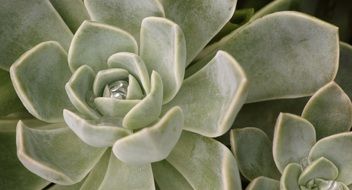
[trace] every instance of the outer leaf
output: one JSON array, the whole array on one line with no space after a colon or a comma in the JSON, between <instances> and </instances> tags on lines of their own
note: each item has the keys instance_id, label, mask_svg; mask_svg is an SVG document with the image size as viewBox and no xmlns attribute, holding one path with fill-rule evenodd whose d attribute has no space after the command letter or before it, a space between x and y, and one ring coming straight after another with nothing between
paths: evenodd
<instances>
[{"instance_id":1,"label":"outer leaf","mask_svg":"<svg viewBox=\"0 0 352 190\"><path fill-rule=\"evenodd\" d=\"M110 159L107 171L102 183L99 188L99 190L112 189L116 189L117 186L119 189L148 190L155 190L154 183L152 169L150 164L140 165L134 165L136 164L129 165L117 159L115 155L112 152Z\"/></svg>"},{"instance_id":2,"label":"outer leaf","mask_svg":"<svg viewBox=\"0 0 352 190\"><path fill-rule=\"evenodd\" d=\"M230 151L223 145L215 140L192 133L184 131L182 134L180 139L174 149L166 160L178 171L183 175L185 179L189 182L193 189L207 189L226 190L241 189L241 182L238 171L236 161Z\"/></svg>"},{"instance_id":3,"label":"outer leaf","mask_svg":"<svg viewBox=\"0 0 352 190\"><path fill-rule=\"evenodd\" d=\"M184 76L186 57L185 39L182 31L177 24L173 23L173 22L163 18L153 17L148 17L143 20L141 27L141 39L140 51L141 57L144 61L150 74L154 70L160 74L164 85L163 96L163 103L165 104L174 98L181 86Z\"/></svg>"},{"instance_id":4,"label":"outer leaf","mask_svg":"<svg viewBox=\"0 0 352 190\"><path fill-rule=\"evenodd\" d=\"M323 157L320 158L314 161L308 166L306 167L300 176L298 180L298 183L303 186L307 184L310 180L317 178L326 180L330 180L334 181L337 177L339 173L338 168L330 161Z\"/></svg>"},{"instance_id":5,"label":"outer leaf","mask_svg":"<svg viewBox=\"0 0 352 190\"><path fill-rule=\"evenodd\" d=\"M67 55L64 49L56 42L50 41L48 42L44 42L38 45L21 56L11 67L10 72L13 85L19 97L24 105L30 113L39 119L48 122L56 122L63 121L62 114L62 110L66 108L69 109L73 107L64 89L65 83L68 81L71 74L67 62Z\"/></svg>"},{"instance_id":6,"label":"outer leaf","mask_svg":"<svg viewBox=\"0 0 352 190\"><path fill-rule=\"evenodd\" d=\"M73 33L77 32L76 31L84 20L89 20L89 16L87 11L82 1L83 0L50 0L50 2L55 8Z\"/></svg>"},{"instance_id":7,"label":"outer leaf","mask_svg":"<svg viewBox=\"0 0 352 190\"><path fill-rule=\"evenodd\" d=\"M157 72L153 72L151 76L151 92L140 102L130 110L124 118L123 121L123 126L130 129L137 129L145 127L155 121L156 121L159 116L161 112L162 101L163 91L163 84L160 76Z\"/></svg>"},{"instance_id":8,"label":"outer leaf","mask_svg":"<svg viewBox=\"0 0 352 190\"><path fill-rule=\"evenodd\" d=\"M110 56L115 53L120 52L128 52L137 53L138 49L137 43L131 35L124 31L118 28L112 26L94 22L88 21L84 21L82 25L80 26L72 40L72 42L68 53L68 57L69 65L72 71L74 71L78 68L83 65L87 65L93 68L96 72L102 69L107 68L107 61Z\"/></svg>"},{"instance_id":9,"label":"outer leaf","mask_svg":"<svg viewBox=\"0 0 352 190\"><path fill-rule=\"evenodd\" d=\"M152 164L152 167L155 180L158 186L161 190L181 190L179 189L186 190L193 190L189 183L172 165L165 160L158 162Z\"/></svg>"},{"instance_id":10,"label":"outer leaf","mask_svg":"<svg viewBox=\"0 0 352 190\"><path fill-rule=\"evenodd\" d=\"M300 165L295 163L289 163L285 168L282 174L282 176L280 180L280 190L294 190L302 189L299 187L298 180L298 179L302 171L302 169Z\"/></svg>"},{"instance_id":11,"label":"outer leaf","mask_svg":"<svg viewBox=\"0 0 352 190\"><path fill-rule=\"evenodd\" d=\"M185 117L185 128L183 129L211 137L216 137L225 133L231 126L237 113L245 101L247 89L247 80L243 71L236 61L231 56L225 52L219 51L213 59L201 70L185 80L180 90L177 95L169 104L165 105L164 110L176 105L180 106L183 109Z\"/></svg>"},{"instance_id":12,"label":"outer leaf","mask_svg":"<svg viewBox=\"0 0 352 190\"><path fill-rule=\"evenodd\" d=\"M273 142L273 152L274 160L280 172L282 172L287 165L291 163L295 163L303 165L307 164L307 160L308 154L310 150L316 141L316 136L314 128L308 121L300 117L291 114L283 113L278 116L277 122L275 126L275 130Z\"/></svg>"},{"instance_id":13,"label":"outer leaf","mask_svg":"<svg viewBox=\"0 0 352 190\"><path fill-rule=\"evenodd\" d=\"M0 69L0 82L1 80L0 89L0 116L5 116L11 113L18 112L25 112L26 110L22 103L18 97L10 79L10 74L6 71Z\"/></svg>"},{"instance_id":14,"label":"outer leaf","mask_svg":"<svg viewBox=\"0 0 352 190\"><path fill-rule=\"evenodd\" d=\"M0 39L1 43L0 48L0 68L7 70L10 68L11 64L15 62L21 54L23 54L34 46L41 42L52 40L58 41L66 49L68 49L72 36L71 32L52 6L49 1L33 0L28 0L24 1L20 0L0 0L0 26L1 24L0 33Z\"/></svg>"},{"instance_id":15,"label":"outer leaf","mask_svg":"<svg viewBox=\"0 0 352 190\"><path fill-rule=\"evenodd\" d=\"M68 110L64 110L63 115L66 123L79 138L83 141L89 145L96 147L105 147L112 146L116 140L117 140L130 134L131 131L121 127L115 126L110 126L106 124L97 124L90 121L86 120L75 113Z\"/></svg>"},{"instance_id":16,"label":"outer leaf","mask_svg":"<svg viewBox=\"0 0 352 190\"><path fill-rule=\"evenodd\" d=\"M47 180L62 185L70 185L81 181L98 161L105 150L104 148L95 148L90 146L79 140L72 131L63 124L54 124L38 129L34 129L26 127L23 122L20 121L17 126L17 137L16 135L17 153L18 157L24 166L34 173Z\"/></svg>"},{"instance_id":17,"label":"outer leaf","mask_svg":"<svg viewBox=\"0 0 352 190\"><path fill-rule=\"evenodd\" d=\"M276 180L271 179L266 177L261 176L256 178L247 186L246 190L280 190L280 182Z\"/></svg>"},{"instance_id":18,"label":"outer leaf","mask_svg":"<svg viewBox=\"0 0 352 190\"><path fill-rule=\"evenodd\" d=\"M106 0L102 1L98 0L84 0L85 4L88 10L90 15L93 20L116 26L123 29L127 31L132 34L138 42L139 36L140 28L142 21L146 17L153 16L164 17L164 11L162 5L156 0L142 0L144 1L136 0Z\"/></svg>"},{"instance_id":19,"label":"outer leaf","mask_svg":"<svg viewBox=\"0 0 352 190\"><path fill-rule=\"evenodd\" d=\"M152 126L143 129L133 134L126 137L115 142L112 149L115 155L122 161L126 163L137 164L142 164L154 162L162 160L166 158L170 153L174 146L175 146L181 135L183 124L183 115L182 110L178 107L174 107L167 112L157 123Z\"/></svg>"},{"instance_id":20,"label":"outer leaf","mask_svg":"<svg viewBox=\"0 0 352 190\"><path fill-rule=\"evenodd\" d=\"M273 159L272 152L272 144L270 140L264 132L259 129L255 128L245 128L243 129L237 129L231 131L231 144L232 150L238 162L238 165L242 175L251 181L258 177L262 176L269 177L275 179L279 179L281 175L277 169Z\"/></svg>"},{"instance_id":21,"label":"outer leaf","mask_svg":"<svg viewBox=\"0 0 352 190\"><path fill-rule=\"evenodd\" d=\"M352 135L349 131L344 133L341 133L324 138L319 141L314 145L309 154L309 161L313 161L321 157L323 157L329 160L337 166L339 174L336 180L342 182L347 185L352 184L352 172L351 174L352 166Z\"/></svg>"},{"instance_id":22,"label":"outer leaf","mask_svg":"<svg viewBox=\"0 0 352 190\"><path fill-rule=\"evenodd\" d=\"M17 158L16 151L15 136L16 138L16 128L17 120L0 120L0 150L1 154L0 159L0 189L22 190L25 189L41 189L46 186L49 182L37 176L29 171L21 164Z\"/></svg>"},{"instance_id":23,"label":"outer leaf","mask_svg":"<svg viewBox=\"0 0 352 190\"><path fill-rule=\"evenodd\" d=\"M339 67L337 75L335 79L336 83L339 84L349 97L352 98L352 78L350 74L352 71L352 46L346 43L340 42L340 50Z\"/></svg>"},{"instance_id":24,"label":"outer leaf","mask_svg":"<svg viewBox=\"0 0 352 190\"><path fill-rule=\"evenodd\" d=\"M234 12L237 1L235 0L219 0L215 1L211 0L195 0L191 1L187 0L161 0L165 10L166 17L172 20L180 26L183 31L185 35L187 51L187 64L189 64L196 56L206 45L221 29L230 19Z\"/></svg>"},{"instance_id":25,"label":"outer leaf","mask_svg":"<svg viewBox=\"0 0 352 190\"><path fill-rule=\"evenodd\" d=\"M339 52L337 28L319 20L297 12L278 12L258 19L225 37L219 43L214 45L212 53L198 64L204 64L219 49L229 52L240 63L247 75L250 82L249 91L247 102L255 102L272 99L301 97L313 94L314 92L327 83L333 80L336 74L338 66L338 58Z\"/></svg>"},{"instance_id":26,"label":"outer leaf","mask_svg":"<svg viewBox=\"0 0 352 190\"><path fill-rule=\"evenodd\" d=\"M306 105L301 116L311 122L315 128L317 137L319 139L335 134L343 132L349 131L352 125L352 104L349 98L339 86L335 83L331 82L319 90L314 94Z\"/></svg>"}]
</instances>

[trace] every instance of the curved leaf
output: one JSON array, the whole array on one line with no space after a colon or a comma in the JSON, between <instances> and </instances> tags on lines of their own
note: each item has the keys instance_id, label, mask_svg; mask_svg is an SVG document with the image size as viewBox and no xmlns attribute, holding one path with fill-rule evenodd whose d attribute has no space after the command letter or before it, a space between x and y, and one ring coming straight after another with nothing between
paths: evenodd
<instances>
[{"instance_id":1,"label":"curved leaf","mask_svg":"<svg viewBox=\"0 0 352 190\"><path fill-rule=\"evenodd\" d=\"M314 128L308 121L298 116L286 113L281 113L278 118L276 123L275 128L273 143L273 154L274 160L280 172L282 172L287 165L291 163L295 163L300 164L304 166L306 165L308 155L310 150L316 141L316 136Z\"/></svg>"},{"instance_id":2,"label":"curved leaf","mask_svg":"<svg viewBox=\"0 0 352 190\"><path fill-rule=\"evenodd\" d=\"M70 44L72 38L72 34L70 30L60 17L59 15L49 1L28 0L24 1L20 0L10 0L12 1L2 0L0 8L0 26L1 24L0 33L0 61L1 59L0 68L8 70L13 63L17 60L20 55L31 49L34 46L42 42L52 40L57 41L67 50Z\"/></svg>"},{"instance_id":3,"label":"curved leaf","mask_svg":"<svg viewBox=\"0 0 352 190\"><path fill-rule=\"evenodd\" d=\"M213 59L201 70L185 80L180 90L175 98L168 104L164 106L163 110L167 110L176 105L182 107L185 117L185 125L184 129L190 131L211 137L216 137L221 135L228 131L232 124L236 115L245 101L247 89L247 80L243 71L236 61L231 56L225 52L219 51Z\"/></svg>"},{"instance_id":4,"label":"curved leaf","mask_svg":"<svg viewBox=\"0 0 352 190\"><path fill-rule=\"evenodd\" d=\"M39 129L27 128L22 121L19 121L17 127L17 134L16 138L17 150L17 155L19 159L25 167L34 173L47 180L62 185L70 185L78 182L82 180L99 160L106 149L104 148L97 148L89 146L83 142L63 123L53 124L42 127Z\"/></svg>"},{"instance_id":5,"label":"curved leaf","mask_svg":"<svg viewBox=\"0 0 352 190\"><path fill-rule=\"evenodd\" d=\"M192 133L184 131L182 134L180 139L171 153L166 159L189 183L193 189L207 189L226 190L241 189L241 182L236 162L230 150L220 143L210 138L205 137Z\"/></svg>"},{"instance_id":6,"label":"curved leaf","mask_svg":"<svg viewBox=\"0 0 352 190\"><path fill-rule=\"evenodd\" d=\"M96 72L102 69L107 68L107 62L109 57L115 53L120 52L128 52L137 53L138 49L137 43L131 35L124 31L118 28L112 26L94 22L90 21L84 21L79 28L75 34L72 40L70 48L68 54L68 59L69 65L72 71L74 71L78 68L83 65L87 65L91 67Z\"/></svg>"},{"instance_id":7,"label":"curved leaf","mask_svg":"<svg viewBox=\"0 0 352 190\"><path fill-rule=\"evenodd\" d=\"M351 129L352 123L352 104L349 98L339 86L335 83L331 82L317 91L311 98L306 105L302 113L302 117L306 119L312 123L316 131L317 139L319 139L335 134L348 131Z\"/></svg>"},{"instance_id":8,"label":"curved leaf","mask_svg":"<svg viewBox=\"0 0 352 190\"><path fill-rule=\"evenodd\" d=\"M266 177L261 176L256 178L247 186L246 190L280 190L280 182L276 180L271 179Z\"/></svg>"},{"instance_id":9,"label":"curved leaf","mask_svg":"<svg viewBox=\"0 0 352 190\"><path fill-rule=\"evenodd\" d=\"M272 144L270 140L264 132L259 129L255 128L245 128L243 129L236 129L231 131L231 147L234 154L237 160L238 164L240 170L242 175L251 181L258 177L262 176L269 177L275 179L279 179L281 175L277 169L275 163L273 159L272 150Z\"/></svg>"},{"instance_id":10,"label":"curved leaf","mask_svg":"<svg viewBox=\"0 0 352 190\"><path fill-rule=\"evenodd\" d=\"M323 157L327 159L337 166L339 174L336 180L344 183L348 185L352 183L352 172L351 174L352 166L352 133L348 132L344 132L346 133L341 133L329 136L322 139L317 142L312 148L309 154L309 161L313 162L315 160L321 157Z\"/></svg>"},{"instance_id":11,"label":"curved leaf","mask_svg":"<svg viewBox=\"0 0 352 190\"><path fill-rule=\"evenodd\" d=\"M140 54L149 72L155 71L159 73L162 79L164 88L163 91L163 102L164 104L173 99L181 87L184 76L186 57L185 39L182 31L178 25L167 19L155 17L148 17L143 20L141 27Z\"/></svg>"},{"instance_id":12,"label":"curved leaf","mask_svg":"<svg viewBox=\"0 0 352 190\"><path fill-rule=\"evenodd\" d=\"M280 190L296 190L302 189L299 187L298 180L298 179L302 172L302 169L300 165L295 163L291 163L287 165L283 171L282 176L280 180Z\"/></svg>"},{"instance_id":13,"label":"curved leaf","mask_svg":"<svg viewBox=\"0 0 352 190\"><path fill-rule=\"evenodd\" d=\"M128 77L129 86L128 84L126 99L129 100L135 100L142 99L144 95L143 96L143 92L138 82L134 76L130 74Z\"/></svg>"},{"instance_id":14,"label":"curved leaf","mask_svg":"<svg viewBox=\"0 0 352 190\"><path fill-rule=\"evenodd\" d=\"M340 52L339 63L339 67L337 75L335 79L336 83L340 85L341 87L350 98L352 98L352 78L350 74L352 71L352 46L346 43L340 42Z\"/></svg>"},{"instance_id":15,"label":"curved leaf","mask_svg":"<svg viewBox=\"0 0 352 190\"><path fill-rule=\"evenodd\" d=\"M141 100L121 100L113 98L107 97L99 97L94 99L94 102L96 106L99 111L103 116L112 117L123 117L135 106L141 102Z\"/></svg>"},{"instance_id":16,"label":"curved leaf","mask_svg":"<svg viewBox=\"0 0 352 190\"><path fill-rule=\"evenodd\" d=\"M112 149L115 155L122 161L126 163L137 164L142 164L154 162L162 160L166 158L170 153L173 148L176 144L180 137L182 131L183 125L183 115L182 110L178 107L174 107L167 112L158 122L151 126L145 128L137 132L119 140L115 142Z\"/></svg>"},{"instance_id":17,"label":"curved leaf","mask_svg":"<svg viewBox=\"0 0 352 190\"><path fill-rule=\"evenodd\" d=\"M112 68L114 69L110 69L102 70L98 71L95 77L93 85L93 92L96 97L104 96L103 95L103 93L105 86L110 84L116 81L121 80L126 80L128 77L129 73L125 70L124 69Z\"/></svg>"},{"instance_id":18,"label":"curved leaf","mask_svg":"<svg viewBox=\"0 0 352 190\"><path fill-rule=\"evenodd\" d=\"M65 91L64 85L69 79L71 74L67 62L67 55L65 51L58 42L51 41L44 42L36 46L24 54L11 66L10 73L13 85L17 93L23 104L30 113L39 119L48 122L54 122L52 123L63 121L62 112L63 109L72 109L73 107Z\"/></svg>"}]
</instances>

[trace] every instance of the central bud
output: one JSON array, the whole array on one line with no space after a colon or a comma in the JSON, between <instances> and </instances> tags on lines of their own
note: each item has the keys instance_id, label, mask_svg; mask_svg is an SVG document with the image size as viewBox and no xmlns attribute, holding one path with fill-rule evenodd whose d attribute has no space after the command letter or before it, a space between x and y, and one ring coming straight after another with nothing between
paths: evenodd
<instances>
[{"instance_id":1,"label":"central bud","mask_svg":"<svg viewBox=\"0 0 352 190\"><path fill-rule=\"evenodd\" d=\"M128 82L123 80L119 80L119 81L114 82L106 86L104 90L103 96L105 97L109 97L124 100L122 99L126 99L127 96Z\"/></svg>"}]
</instances>

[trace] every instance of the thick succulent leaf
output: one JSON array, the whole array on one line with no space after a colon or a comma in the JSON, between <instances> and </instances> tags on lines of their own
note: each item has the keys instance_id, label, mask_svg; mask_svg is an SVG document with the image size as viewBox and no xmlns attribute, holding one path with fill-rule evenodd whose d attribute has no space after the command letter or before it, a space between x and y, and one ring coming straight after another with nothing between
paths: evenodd
<instances>
[{"instance_id":1,"label":"thick succulent leaf","mask_svg":"<svg viewBox=\"0 0 352 190\"><path fill-rule=\"evenodd\" d=\"M49 181L62 185L70 185L78 182L82 180L99 160L106 149L104 148L98 148L92 147L86 144L79 139L65 124L61 123L48 125L37 129L26 127L22 121L19 121L17 128L16 145L17 143L17 156L24 166L31 171L41 177Z\"/></svg>"},{"instance_id":2,"label":"thick succulent leaf","mask_svg":"<svg viewBox=\"0 0 352 190\"><path fill-rule=\"evenodd\" d=\"M247 186L246 190L280 190L280 182L276 180L261 176L256 178Z\"/></svg>"},{"instance_id":3,"label":"thick succulent leaf","mask_svg":"<svg viewBox=\"0 0 352 190\"><path fill-rule=\"evenodd\" d=\"M107 147L112 146L115 142L117 140L130 134L132 134L130 130L117 126L111 126L104 124L95 123L92 121L87 120L81 117L77 114L68 110L64 110L63 115L67 126L71 128L74 133L84 142L91 146L98 147Z\"/></svg>"},{"instance_id":4,"label":"thick succulent leaf","mask_svg":"<svg viewBox=\"0 0 352 190\"><path fill-rule=\"evenodd\" d=\"M226 51L236 58L243 68L250 82L247 102L255 102L273 99L284 98L291 98L307 96L312 94L321 87L334 79L338 66L338 58L339 52L337 28L319 20L301 13L287 11L275 13L256 20L252 22L222 39L219 43L214 45L216 48L209 54L208 58L201 60L198 64L205 64L218 49Z\"/></svg>"},{"instance_id":5,"label":"thick succulent leaf","mask_svg":"<svg viewBox=\"0 0 352 190\"><path fill-rule=\"evenodd\" d=\"M164 17L164 11L162 5L156 0L142 0L144 1L136 0L106 0L102 1L98 0L84 0L85 4L88 10L89 14L93 20L116 26L128 32L134 36L138 42L142 20L146 17L153 16Z\"/></svg>"},{"instance_id":6,"label":"thick succulent leaf","mask_svg":"<svg viewBox=\"0 0 352 190\"><path fill-rule=\"evenodd\" d=\"M352 79L351 75L352 71L352 46L346 43L340 42L340 50L339 67L337 75L335 79L336 83L340 85L347 95L351 98L352 98Z\"/></svg>"},{"instance_id":7,"label":"thick succulent leaf","mask_svg":"<svg viewBox=\"0 0 352 190\"><path fill-rule=\"evenodd\" d=\"M93 68L96 72L102 69L107 68L107 61L110 56L115 53L120 52L128 52L137 53L138 49L137 43L131 35L124 31L118 28L112 26L94 22L90 21L84 21L77 31L73 38L68 54L68 59L69 65L72 71L74 71L78 68L83 65L87 65Z\"/></svg>"},{"instance_id":8,"label":"thick succulent leaf","mask_svg":"<svg viewBox=\"0 0 352 190\"><path fill-rule=\"evenodd\" d=\"M316 132L317 140L334 134L349 131L352 125L352 104L350 99L344 92L335 82L331 82L317 91L311 98L306 105L302 113L302 117L306 119L312 123L315 128Z\"/></svg>"},{"instance_id":9,"label":"thick succulent leaf","mask_svg":"<svg viewBox=\"0 0 352 190\"><path fill-rule=\"evenodd\" d=\"M153 122L157 120L161 112L162 101L163 93L163 85L162 80L160 76L157 72L153 71L151 75L151 92L141 101L129 111L126 115L123 120L123 126L130 129L137 129L145 127Z\"/></svg>"},{"instance_id":10,"label":"thick succulent leaf","mask_svg":"<svg viewBox=\"0 0 352 190\"><path fill-rule=\"evenodd\" d=\"M298 181L299 177L302 172L302 168L299 164L293 163L289 163L285 168L282 174L282 176L280 180L280 190L297 190L301 189L299 186Z\"/></svg>"},{"instance_id":11,"label":"thick succulent leaf","mask_svg":"<svg viewBox=\"0 0 352 190\"><path fill-rule=\"evenodd\" d=\"M182 134L180 139L171 153L166 160L189 182L193 189L207 189L226 190L241 189L241 181L240 179L236 161L229 149L220 143L210 138L205 137L189 132L184 131Z\"/></svg>"},{"instance_id":12,"label":"thick succulent leaf","mask_svg":"<svg viewBox=\"0 0 352 190\"><path fill-rule=\"evenodd\" d=\"M338 169L332 162L327 159L323 157L320 158L314 161L304 169L304 170L299 177L298 182L302 186L306 185L309 181L314 179L317 178L328 180L332 180L332 181L336 179L339 173Z\"/></svg>"},{"instance_id":13,"label":"thick succulent leaf","mask_svg":"<svg viewBox=\"0 0 352 190\"><path fill-rule=\"evenodd\" d=\"M117 186L120 189L124 189L129 190L127 189L140 190L154 190L155 188L153 177L152 169L150 164L138 165L133 164L129 165L117 159L115 155L112 152L110 159L108 167L104 178L98 190L112 189L116 189Z\"/></svg>"},{"instance_id":14,"label":"thick succulent leaf","mask_svg":"<svg viewBox=\"0 0 352 190\"><path fill-rule=\"evenodd\" d=\"M160 189L161 190L181 190L179 189L186 190L193 190L192 186L189 183L172 165L165 160L161 160L163 161L153 163L152 166L155 181Z\"/></svg>"},{"instance_id":15,"label":"thick succulent leaf","mask_svg":"<svg viewBox=\"0 0 352 190\"><path fill-rule=\"evenodd\" d=\"M289 10L293 7L295 3L292 2L295 0L277 0L268 4L264 7L258 11L251 17L251 21L255 20L269 14L276 12L282 11Z\"/></svg>"},{"instance_id":16,"label":"thick succulent leaf","mask_svg":"<svg viewBox=\"0 0 352 190\"><path fill-rule=\"evenodd\" d=\"M89 20L89 16L87 11L82 0L50 0L50 2L55 8L65 22L73 33L77 32L76 31L84 20Z\"/></svg>"},{"instance_id":17,"label":"thick succulent leaf","mask_svg":"<svg viewBox=\"0 0 352 190\"><path fill-rule=\"evenodd\" d=\"M287 165L291 163L295 163L300 164L304 166L307 164L307 158L310 150L316 141L316 136L315 131L313 125L303 118L287 113L283 113L279 115L276 123L275 128L273 143L273 154L274 160L280 172L282 172Z\"/></svg>"},{"instance_id":18,"label":"thick succulent leaf","mask_svg":"<svg viewBox=\"0 0 352 190\"><path fill-rule=\"evenodd\" d=\"M16 153L16 128L17 120L0 120L0 150L1 154L0 159L0 189L18 190L29 189L41 189L46 186L49 182L37 176L26 169L21 163L18 159Z\"/></svg>"},{"instance_id":19,"label":"thick succulent leaf","mask_svg":"<svg viewBox=\"0 0 352 190\"><path fill-rule=\"evenodd\" d=\"M236 115L245 101L247 93L247 80L243 71L236 61L230 55L220 50L213 59L201 70L185 80L178 94L169 104L165 105L165 110L173 106L178 105L183 109L185 117L185 130L201 134L205 136L214 137L221 135L228 131L232 124Z\"/></svg>"},{"instance_id":20,"label":"thick succulent leaf","mask_svg":"<svg viewBox=\"0 0 352 190\"><path fill-rule=\"evenodd\" d=\"M242 175L251 181L258 177L262 176L269 177L275 179L279 179L281 175L277 169L273 159L272 150L272 143L265 133L259 129L255 128L245 128L243 129L238 129L232 130L231 135L231 147L234 154L238 163L238 165Z\"/></svg>"},{"instance_id":21,"label":"thick succulent leaf","mask_svg":"<svg viewBox=\"0 0 352 190\"><path fill-rule=\"evenodd\" d=\"M92 87L93 89L93 83L95 75L94 71L88 66L84 65L85 66L81 66L77 71L76 70L70 79L65 86L66 92L71 102L79 112L93 119L99 119L100 115L91 107L92 103L93 92Z\"/></svg>"},{"instance_id":22,"label":"thick succulent leaf","mask_svg":"<svg viewBox=\"0 0 352 190\"><path fill-rule=\"evenodd\" d=\"M187 63L189 64L196 56L206 45L221 29L230 19L234 12L237 0L219 0L215 1L211 0L195 0L191 1L187 0L160 0L163 6L165 11L166 17L172 20L180 26L184 33L186 41L187 53Z\"/></svg>"},{"instance_id":23,"label":"thick succulent leaf","mask_svg":"<svg viewBox=\"0 0 352 190\"><path fill-rule=\"evenodd\" d=\"M160 74L164 85L163 96L163 103L169 102L177 93L181 86L184 77L186 57L186 47L183 33L179 26L171 21L163 18L153 17L148 17L143 20L141 27L140 51L141 57L144 61L150 74L154 70Z\"/></svg>"},{"instance_id":24,"label":"thick succulent leaf","mask_svg":"<svg viewBox=\"0 0 352 190\"><path fill-rule=\"evenodd\" d=\"M124 80L128 79L128 75L130 74L126 70L117 68L112 68L114 69L110 69L102 70L98 71L94 80L93 87L93 92L95 96L99 97L103 95L103 93L105 86L119 80Z\"/></svg>"},{"instance_id":25,"label":"thick succulent leaf","mask_svg":"<svg viewBox=\"0 0 352 190\"><path fill-rule=\"evenodd\" d=\"M0 87L0 117L5 116L11 113L18 112L25 112L26 110L22 103L18 97L14 88L12 84L12 82L10 78L10 74L6 71L0 69L0 82L1 80Z\"/></svg>"},{"instance_id":26,"label":"thick succulent leaf","mask_svg":"<svg viewBox=\"0 0 352 190\"><path fill-rule=\"evenodd\" d=\"M20 99L29 112L37 118L47 122L56 122L63 121L62 114L62 110L65 108L69 109L73 107L65 91L64 85L69 79L71 74L67 62L67 55L65 51L58 42L51 41L44 42L36 46L24 54L11 66L10 73L13 85Z\"/></svg>"},{"instance_id":27,"label":"thick succulent leaf","mask_svg":"<svg viewBox=\"0 0 352 190\"><path fill-rule=\"evenodd\" d=\"M24 1L20 0L1 0L0 13L0 26L1 24L0 33L0 39L1 43L0 48L0 68L7 70L10 68L11 64L15 62L21 54L23 54L34 46L41 42L52 40L58 41L66 49L68 49L70 42L72 38L72 34L70 30L60 17L59 15L49 1L28 0Z\"/></svg>"},{"instance_id":28,"label":"thick succulent leaf","mask_svg":"<svg viewBox=\"0 0 352 190\"><path fill-rule=\"evenodd\" d=\"M300 115L309 98L303 97L305 98L289 99L283 99L266 101L247 104L243 106L238 114L235 119L235 121L232 126L232 128L237 128L254 127L259 128L267 134L270 139L273 139L274 129L275 124L277 118L281 112L290 113Z\"/></svg>"},{"instance_id":29,"label":"thick succulent leaf","mask_svg":"<svg viewBox=\"0 0 352 190\"><path fill-rule=\"evenodd\" d=\"M159 161L164 159L168 156L175 145L180 138L183 126L183 115L182 110L178 107L174 107L167 112L158 122L135 133L119 140L115 142L112 149L116 156L122 161L126 163L137 164L142 164L154 162Z\"/></svg>"},{"instance_id":30,"label":"thick succulent leaf","mask_svg":"<svg viewBox=\"0 0 352 190\"><path fill-rule=\"evenodd\" d=\"M141 102L140 100L121 100L113 98L101 97L99 97L94 99L94 102L97 108L102 115L110 117L123 117L135 106Z\"/></svg>"},{"instance_id":31,"label":"thick succulent leaf","mask_svg":"<svg viewBox=\"0 0 352 190\"><path fill-rule=\"evenodd\" d=\"M313 161L321 157L323 157L329 160L337 166L339 173L338 177L336 180L344 183L348 185L352 183L352 172L351 174L352 166L352 133L348 132L344 133L341 133L324 138L318 141L312 148L309 154L309 161Z\"/></svg>"},{"instance_id":32,"label":"thick succulent leaf","mask_svg":"<svg viewBox=\"0 0 352 190\"><path fill-rule=\"evenodd\" d=\"M128 77L128 81L129 85L128 84L126 99L129 100L135 100L142 99L144 95L139 83L138 82L134 76L130 74Z\"/></svg>"},{"instance_id":33,"label":"thick succulent leaf","mask_svg":"<svg viewBox=\"0 0 352 190\"><path fill-rule=\"evenodd\" d=\"M136 78L143 87L144 91L146 94L150 92L150 81L148 71L142 59L137 55L132 53L125 52L121 52L113 55L109 57L108 62L109 69L110 68L119 68L124 69L126 70Z\"/></svg>"},{"instance_id":34,"label":"thick succulent leaf","mask_svg":"<svg viewBox=\"0 0 352 190\"><path fill-rule=\"evenodd\" d=\"M80 188L85 180L84 179L79 182L72 185L56 185L58 184L51 186L53 187L47 188L43 188L46 190L46 189L53 190L80 190Z\"/></svg>"}]
</instances>

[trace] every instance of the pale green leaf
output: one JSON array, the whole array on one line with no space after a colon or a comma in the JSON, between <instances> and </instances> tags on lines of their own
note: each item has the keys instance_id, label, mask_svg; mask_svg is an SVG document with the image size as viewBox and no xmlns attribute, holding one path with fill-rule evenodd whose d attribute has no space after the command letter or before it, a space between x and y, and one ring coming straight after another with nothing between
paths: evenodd
<instances>
[{"instance_id":1,"label":"pale green leaf","mask_svg":"<svg viewBox=\"0 0 352 190\"><path fill-rule=\"evenodd\" d=\"M103 116L112 117L118 117L122 118L135 106L141 102L141 100L123 100L107 97L99 97L94 99L94 102L96 106L99 111Z\"/></svg>"},{"instance_id":2,"label":"pale green leaf","mask_svg":"<svg viewBox=\"0 0 352 190\"><path fill-rule=\"evenodd\" d=\"M116 81L129 79L128 78L128 74L129 75L128 71L124 70L125 69L114 68L110 69L102 70L98 71L95 77L93 85L93 92L96 97L100 97L103 96L103 92L105 87L110 84Z\"/></svg>"},{"instance_id":3,"label":"pale green leaf","mask_svg":"<svg viewBox=\"0 0 352 190\"><path fill-rule=\"evenodd\" d=\"M139 83L138 82L134 76L130 74L128 77L128 81L129 85L128 84L126 99L129 100L135 100L142 99L144 95Z\"/></svg>"},{"instance_id":4,"label":"pale green leaf","mask_svg":"<svg viewBox=\"0 0 352 190\"><path fill-rule=\"evenodd\" d=\"M283 171L282 176L280 180L280 190L297 190L301 189L298 183L298 179L302 172L302 168L299 164L293 163L291 163L287 165Z\"/></svg>"},{"instance_id":5,"label":"pale green leaf","mask_svg":"<svg viewBox=\"0 0 352 190\"><path fill-rule=\"evenodd\" d=\"M247 186L246 190L280 190L280 182L276 180L261 176L256 178Z\"/></svg>"}]
</instances>

